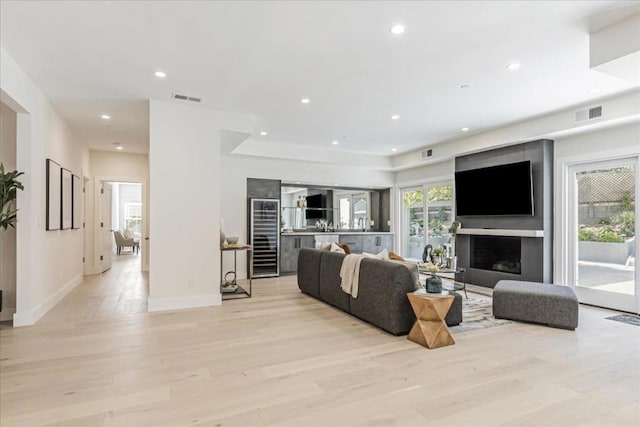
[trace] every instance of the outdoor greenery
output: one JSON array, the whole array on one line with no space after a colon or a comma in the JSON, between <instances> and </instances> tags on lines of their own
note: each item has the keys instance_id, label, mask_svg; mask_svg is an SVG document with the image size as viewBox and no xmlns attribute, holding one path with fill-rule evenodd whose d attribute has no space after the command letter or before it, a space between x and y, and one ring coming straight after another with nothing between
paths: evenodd
<instances>
[{"instance_id":1,"label":"outdoor greenery","mask_svg":"<svg viewBox=\"0 0 640 427\"><path fill-rule=\"evenodd\" d=\"M428 199L430 202L445 201L449 201L453 199L453 187L450 185L444 185L446 186L431 187L428 191Z\"/></svg>"},{"instance_id":2,"label":"outdoor greenery","mask_svg":"<svg viewBox=\"0 0 640 427\"><path fill-rule=\"evenodd\" d=\"M422 190L416 190L414 191L408 191L404 193L404 206L409 207L415 204L419 203L421 204L424 200L424 194Z\"/></svg>"},{"instance_id":3,"label":"outdoor greenery","mask_svg":"<svg viewBox=\"0 0 640 427\"><path fill-rule=\"evenodd\" d=\"M633 195L629 192L625 192L623 195L621 202L623 212L624 211L632 211L633 199Z\"/></svg>"},{"instance_id":4,"label":"outdoor greenery","mask_svg":"<svg viewBox=\"0 0 640 427\"><path fill-rule=\"evenodd\" d=\"M444 186L432 187L428 189L427 195L430 202L447 201L451 201L453 198L453 187L449 184ZM404 192L403 201L405 206L409 207L415 204L422 204L424 200L424 191L420 189L418 190Z\"/></svg>"},{"instance_id":5,"label":"outdoor greenery","mask_svg":"<svg viewBox=\"0 0 640 427\"><path fill-rule=\"evenodd\" d=\"M5 173L4 166L1 162L0 164L0 227L6 230L10 226L14 228L17 220L17 210L14 206L14 201L16 198L17 190L24 190L23 185L16 179L23 174L23 172L13 171Z\"/></svg>"},{"instance_id":6,"label":"outdoor greenery","mask_svg":"<svg viewBox=\"0 0 640 427\"><path fill-rule=\"evenodd\" d=\"M622 243L635 236L635 223L634 200L633 195L629 192L625 192L620 201L621 211L612 217L602 218L599 222L599 226L595 227L581 227L578 231L578 239L581 241L591 241L617 243Z\"/></svg>"},{"instance_id":7,"label":"outdoor greenery","mask_svg":"<svg viewBox=\"0 0 640 427\"><path fill-rule=\"evenodd\" d=\"M630 237L634 236L635 232L635 212L630 210L626 210L618 214L613 218L612 223L617 229L621 235L626 237Z\"/></svg>"},{"instance_id":8,"label":"outdoor greenery","mask_svg":"<svg viewBox=\"0 0 640 427\"><path fill-rule=\"evenodd\" d=\"M445 223L448 219L448 215L447 211L445 207L441 207L438 211L437 216L433 218L429 221L429 226L431 236L441 236L445 234Z\"/></svg>"}]
</instances>

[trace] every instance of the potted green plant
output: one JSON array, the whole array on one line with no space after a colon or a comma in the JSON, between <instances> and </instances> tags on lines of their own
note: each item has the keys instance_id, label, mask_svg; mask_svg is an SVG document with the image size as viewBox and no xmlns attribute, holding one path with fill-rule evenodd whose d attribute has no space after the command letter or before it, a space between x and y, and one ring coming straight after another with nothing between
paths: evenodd
<instances>
[{"instance_id":1,"label":"potted green plant","mask_svg":"<svg viewBox=\"0 0 640 427\"><path fill-rule=\"evenodd\" d=\"M0 227L6 230L10 226L15 228L15 224L17 220L17 209L15 209L14 201L16 198L17 190L24 190L23 185L16 179L23 174L23 172L13 171L9 172L5 172L4 165L0 162L0 204L1 208L0 213Z\"/></svg>"},{"instance_id":2,"label":"potted green plant","mask_svg":"<svg viewBox=\"0 0 640 427\"><path fill-rule=\"evenodd\" d=\"M438 265L442 265L446 254L444 247L439 246L435 248L434 247L432 254L434 263Z\"/></svg>"},{"instance_id":3,"label":"potted green plant","mask_svg":"<svg viewBox=\"0 0 640 427\"><path fill-rule=\"evenodd\" d=\"M4 165L0 162L0 228L6 230L9 226L15 228L15 224L17 220L17 210L14 203L17 194L17 190L23 190L24 188L22 184L16 179L24 173L15 171L5 172ZM2 302L3 292L0 288L0 312L2 309Z\"/></svg>"}]
</instances>

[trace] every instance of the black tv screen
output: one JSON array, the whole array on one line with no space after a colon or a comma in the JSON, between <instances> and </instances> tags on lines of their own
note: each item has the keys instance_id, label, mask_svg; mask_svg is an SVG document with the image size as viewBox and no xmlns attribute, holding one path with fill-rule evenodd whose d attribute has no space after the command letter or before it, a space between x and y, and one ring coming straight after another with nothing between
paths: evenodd
<instances>
[{"instance_id":1,"label":"black tv screen","mask_svg":"<svg viewBox=\"0 0 640 427\"><path fill-rule=\"evenodd\" d=\"M308 219L325 219L326 211L317 209L324 209L326 206L326 196L321 194L306 196L307 208L305 218Z\"/></svg>"},{"instance_id":2,"label":"black tv screen","mask_svg":"<svg viewBox=\"0 0 640 427\"><path fill-rule=\"evenodd\" d=\"M456 215L463 216L499 216L503 215L520 216L530 216L534 215L533 193L531 161L514 163L459 172L455 172L456 204Z\"/></svg>"}]
</instances>

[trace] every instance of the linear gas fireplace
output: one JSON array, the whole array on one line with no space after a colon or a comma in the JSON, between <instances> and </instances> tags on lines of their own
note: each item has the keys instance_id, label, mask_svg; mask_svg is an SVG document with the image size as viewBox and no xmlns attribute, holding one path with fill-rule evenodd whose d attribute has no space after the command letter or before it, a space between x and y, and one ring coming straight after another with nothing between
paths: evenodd
<instances>
[{"instance_id":1,"label":"linear gas fireplace","mask_svg":"<svg viewBox=\"0 0 640 427\"><path fill-rule=\"evenodd\" d=\"M481 236L472 235L470 242L470 267L472 268L514 274L520 275L522 271L522 262L521 237Z\"/></svg>"}]
</instances>

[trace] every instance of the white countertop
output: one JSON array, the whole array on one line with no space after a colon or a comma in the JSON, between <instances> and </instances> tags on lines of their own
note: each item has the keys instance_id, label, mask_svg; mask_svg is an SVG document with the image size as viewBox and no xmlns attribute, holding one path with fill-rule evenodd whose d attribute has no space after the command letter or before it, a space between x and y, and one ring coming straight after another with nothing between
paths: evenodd
<instances>
[{"instance_id":1,"label":"white countertop","mask_svg":"<svg viewBox=\"0 0 640 427\"><path fill-rule=\"evenodd\" d=\"M343 231L325 232L317 231L315 232L281 232L282 236L292 235L290 236L311 235L369 235L391 235L395 233L389 232L371 231L363 232Z\"/></svg>"}]
</instances>

